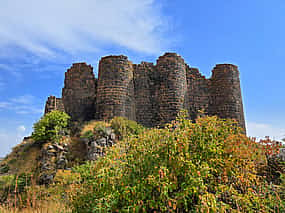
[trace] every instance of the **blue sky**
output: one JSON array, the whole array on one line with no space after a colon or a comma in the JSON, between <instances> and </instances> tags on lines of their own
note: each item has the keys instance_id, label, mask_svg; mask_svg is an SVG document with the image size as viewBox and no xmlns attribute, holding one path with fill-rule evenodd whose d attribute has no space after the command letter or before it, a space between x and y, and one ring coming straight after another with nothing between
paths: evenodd
<instances>
[{"instance_id":1,"label":"blue sky","mask_svg":"<svg viewBox=\"0 0 285 213\"><path fill-rule=\"evenodd\" d=\"M51 94L61 96L65 70L70 67L72 63L84 61L92 65L96 75L98 61L103 56L113 54L125 54L135 63L142 61L154 61L166 51L178 52L190 66L198 67L203 75L210 77L212 68L218 63L232 63L239 66L248 135L262 137L267 135L277 139L285 137L284 112L285 100L284 96L285 62L285 0L273 0L269 1L261 0L203 0L199 1L189 0L119 0L51 0L47 1L33 0L0 0L0 146L0 156L4 156L24 137L31 133L33 124L41 117L46 99Z\"/></svg>"}]
</instances>

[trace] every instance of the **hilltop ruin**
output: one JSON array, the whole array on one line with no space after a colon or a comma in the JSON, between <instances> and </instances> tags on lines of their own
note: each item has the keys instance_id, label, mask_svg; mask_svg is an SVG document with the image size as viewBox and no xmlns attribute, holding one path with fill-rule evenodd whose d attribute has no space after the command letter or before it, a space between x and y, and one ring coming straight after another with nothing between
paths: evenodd
<instances>
[{"instance_id":1,"label":"hilltop ruin","mask_svg":"<svg viewBox=\"0 0 285 213\"><path fill-rule=\"evenodd\" d=\"M94 77L93 67L84 63L75 63L65 74L64 88L62 90L62 98L57 98L51 95L46 102L45 113L55 110L59 110L64 111L70 115L72 119L77 121L100 120L108 120L116 116L122 116L148 127L152 127L164 124L173 120L181 109L187 109L192 120L196 119L199 113L199 110L203 110L207 115L216 115L221 118L231 118L236 119L241 127L245 129L245 124L240 84L238 67L231 64L217 64L212 71L212 76L208 79L201 75L198 69L190 67L184 62L183 58L175 53L166 53L158 58L156 64L145 62L138 64L133 64L127 57L122 55L116 56L107 56L102 58L99 63L99 70L98 79Z\"/></svg>"}]
</instances>

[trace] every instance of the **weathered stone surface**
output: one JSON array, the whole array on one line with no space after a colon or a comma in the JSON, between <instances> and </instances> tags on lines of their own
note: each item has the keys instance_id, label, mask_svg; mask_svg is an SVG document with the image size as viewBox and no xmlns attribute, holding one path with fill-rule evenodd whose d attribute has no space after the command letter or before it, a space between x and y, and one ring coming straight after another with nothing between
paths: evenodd
<instances>
[{"instance_id":1,"label":"weathered stone surface","mask_svg":"<svg viewBox=\"0 0 285 213\"><path fill-rule=\"evenodd\" d=\"M219 64L212 70L212 76L210 80L209 90L210 94L209 103L209 115L216 115L221 118L231 118L236 119L241 127L245 130L245 123L244 116L242 99L240 85L239 74L238 67L234 65L230 64Z\"/></svg>"},{"instance_id":2,"label":"weathered stone surface","mask_svg":"<svg viewBox=\"0 0 285 213\"><path fill-rule=\"evenodd\" d=\"M64 106L65 111L70 115L72 120L86 121L94 118L95 111L97 80L96 80L93 72L93 68L85 63L75 63L65 74L65 80L64 87L62 90L62 98Z\"/></svg>"},{"instance_id":3,"label":"weathered stone surface","mask_svg":"<svg viewBox=\"0 0 285 213\"><path fill-rule=\"evenodd\" d=\"M45 114L46 114L54 110L63 111L64 113L64 106L61 98L57 98L54 96L49 96L46 102L45 109Z\"/></svg>"},{"instance_id":4,"label":"weathered stone surface","mask_svg":"<svg viewBox=\"0 0 285 213\"><path fill-rule=\"evenodd\" d=\"M126 56L119 55L121 56L108 56L102 58L99 64L99 72L98 81L96 109L97 117L99 119L110 119L116 116L121 116L126 117L132 120L135 120L135 109L134 94L133 73L133 69L132 62L130 62Z\"/></svg>"},{"instance_id":5,"label":"weathered stone surface","mask_svg":"<svg viewBox=\"0 0 285 213\"><path fill-rule=\"evenodd\" d=\"M180 56L175 53L167 53L160 57L157 61L156 69L159 74L159 81L160 83L157 100L158 106L158 114L159 124L164 124L169 122L177 117L178 112L184 108L185 95L187 90L186 71L186 66L184 60Z\"/></svg>"},{"instance_id":6,"label":"weathered stone surface","mask_svg":"<svg viewBox=\"0 0 285 213\"><path fill-rule=\"evenodd\" d=\"M40 174L39 183L42 184L47 184L45 185L52 183L54 177L56 173L57 169L66 169L67 164L68 162L66 156L68 149L67 145L60 145L56 143L48 145L42 147L42 154L39 160L40 160Z\"/></svg>"},{"instance_id":7,"label":"weathered stone surface","mask_svg":"<svg viewBox=\"0 0 285 213\"><path fill-rule=\"evenodd\" d=\"M187 109L192 120L196 119L202 109L206 115L216 115L222 118L231 118L236 119L241 127L245 129L243 106L240 86L239 73L237 66L230 64L219 64L213 69L211 78L207 79L199 73L198 69L190 67L184 62L183 58L175 53L166 53L158 59L156 64L144 62L140 64L134 64L124 55L103 57L99 63L99 73L98 80L94 78L93 68L85 63L75 63L65 74L65 84L62 93L62 99L65 111L75 120L80 122L92 119L103 120L108 120L116 116L122 116L146 126L151 127L164 124L173 120L181 109ZM47 112L54 109L54 98L50 98Z\"/></svg>"},{"instance_id":8,"label":"weathered stone surface","mask_svg":"<svg viewBox=\"0 0 285 213\"><path fill-rule=\"evenodd\" d=\"M87 160L97 160L99 157L104 156L106 146L107 147L109 147L114 145L115 143L115 139L116 137L112 129L111 128L107 128L105 132L104 130L104 134L98 134L97 138L94 140L91 139L89 140L85 138L81 140L86 143L87 151Z\"/></svg>"}]
</instances>

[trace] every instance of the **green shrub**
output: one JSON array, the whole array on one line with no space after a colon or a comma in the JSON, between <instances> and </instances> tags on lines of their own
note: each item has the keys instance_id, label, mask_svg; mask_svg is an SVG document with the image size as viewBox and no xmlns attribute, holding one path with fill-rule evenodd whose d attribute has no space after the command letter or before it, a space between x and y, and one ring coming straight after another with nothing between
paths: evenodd
<instances>
[{"instance_id":1,"label":"green shrub","mask_svg":"<svg viewBox=\"0 0 285 213\"><path fill-rule=\"evenodd\" d=\"M128 135L137 135L144 131L144 127L136 122L131 120L129 120L123 117L115 117L110 121L112 129L113 129L115 133L120 139Z\"/></svg>"},{"instance_id":2,"label":"green shrub","mask_svg":"<svg viewBox=\"0 0 285 213\"><path fill-rule=\"evenodd\" d=\"M59 142L60 138L65 134L67 130L68 122L70 118L65 112L57 111L56 110L47 114L43 117L37 122L35 123L33 128L34 130L32 134L32 137L35 141L42 142L52 141Z\"/></svg>"},{"instance_id":3,"label":"green shrub","mask_svg":"<svg viewBox=\"0 0 285 213\"><path fill-rule=\"evenodd\" d=\"M2 165L0 168L0 174L4 174L8 172L9 170L10 169L8 164L4 164L6 165Z\"/></svg>"},{"instance_id":4,"label":"green shrub","mask_svg":"<svg viewBox=\"0 0 285 213\"><path fill-rule=\"evenodd\" d=\"M195 124L181 117L171 124L167 125L164 129L153 129L144 131L131 129L138 133L137 137L126 138L109 149L105 157L101 158L92 164L88 163L77 168L76 171L80 173L82 178L82 184L73 187L77 190L72 191L71 201L74 212L170 212L273 212L278 209L280 213L285 210L280 198L279 190L273 190L263 177L258 176L256 171L262 164L266 164L266 157L260 145L246 137L233 121L229 120L225 121L214 117L206 117L197 119ZM129 127L124 124L128 122L118 117L112 124L114 129L123 135Z\"/></svg>"}]
</instances>

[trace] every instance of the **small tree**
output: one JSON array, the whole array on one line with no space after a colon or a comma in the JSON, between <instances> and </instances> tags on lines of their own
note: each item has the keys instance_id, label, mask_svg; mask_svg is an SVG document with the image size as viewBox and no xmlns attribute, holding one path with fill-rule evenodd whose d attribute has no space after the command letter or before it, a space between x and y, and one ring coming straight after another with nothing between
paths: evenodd
<instances>
[{"instance_id":1,"label":"small tree","mask_svg":"<svg viewBox=\"0 0 285 213\"><path fill-rule=\"evenodd\" d=\"M43 117L37 122L35 123L33 127L34 131L32 134L32 138L36 141L46 142L51 140L54 141L58 142L63 135L67 130L68 122L70 118L70 116L64 112L59 111L55 110L47 114Z\"/></svg>"}]
</instances>

